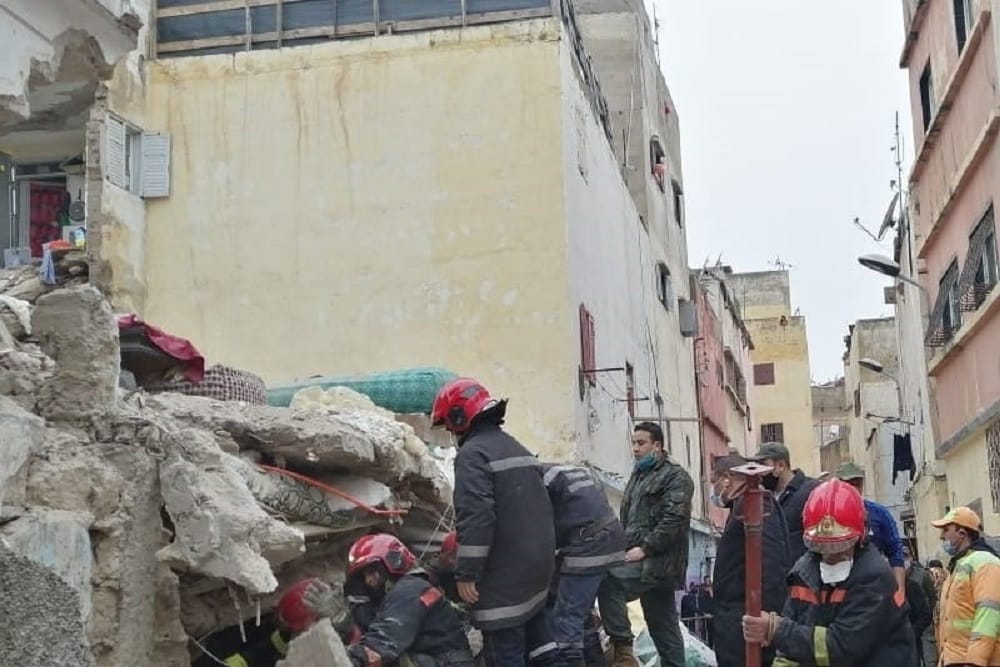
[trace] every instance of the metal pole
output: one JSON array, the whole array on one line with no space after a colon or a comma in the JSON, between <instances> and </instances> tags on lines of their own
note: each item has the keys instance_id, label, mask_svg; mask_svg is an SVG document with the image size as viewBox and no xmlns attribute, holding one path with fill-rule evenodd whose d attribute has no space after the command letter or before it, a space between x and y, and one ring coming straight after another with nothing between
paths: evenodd
<instances>
[{"instance_id":1,"label":"metal pole","mask_svg":"<svg viewBox=\"0 0 1000 667\"><path fill-rule=\"evenodd\" d=\"M760 475L770 472L772 468L752 462L732 469L732 471L747 476L747 489L743 498L743 515L745 537L745 613L749 616L759 616L762 610L761 590L762 586L762 553L763 497L768 491L760 487ZM761 667L761 644L746 642L746 667Z\"/></svg>"}]
</instances>

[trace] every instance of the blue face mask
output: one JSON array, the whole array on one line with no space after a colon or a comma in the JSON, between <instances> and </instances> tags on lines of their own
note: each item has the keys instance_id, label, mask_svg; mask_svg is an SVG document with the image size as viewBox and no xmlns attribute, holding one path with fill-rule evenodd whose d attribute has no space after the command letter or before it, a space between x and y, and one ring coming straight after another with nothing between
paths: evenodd
<instances>
[{"instance_id":1,"label":"blue face mask","mask_svg":"<svg viewBox=\"0 0 1000 667\"><path fill-rule=\"evenodd\" d=\"M948 541L942 541L942 549L950 556L955 556L958 552L958 547L950 542Z\"/></svg>"},{"instance_id":2,"label":"blue face mask","mask_svg":"<svg viewBox=\"0 0 1000 667\"><path fill-rule=\"evenodd\" d=\"M657 460L655 453L651 452L636 460L634 465L634 469L639 472L645 472L653 468Z\"/></svg>"}]
</instances>

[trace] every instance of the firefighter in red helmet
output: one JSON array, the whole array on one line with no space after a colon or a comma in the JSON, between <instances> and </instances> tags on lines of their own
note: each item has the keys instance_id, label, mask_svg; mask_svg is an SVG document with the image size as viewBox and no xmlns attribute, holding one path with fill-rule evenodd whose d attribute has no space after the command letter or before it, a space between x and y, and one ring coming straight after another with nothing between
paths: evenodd
<instances>
[{"instance_id":1,"label":"firefighter in red helmet","mask_svg":"<svg viewBox=\"0 0 1000 667\"><path fill-rule=\"evenodd\" d=\"M917 664L917 656L906 604L887 561L866 538L864 503L859 491L837 478L820 484L809 496L803 511L803 537L808 551L794 565L789 576L789 596L780 615L765 611L759 616L743 616L743 629L745 640L776 648L778 656L773 664L777 667L796 665L841 665L853 667L876 667Z\"/></svg>"},{"instance_id":2,"label":"firefighter in red helmet","mask_svg":"<svg viewBox=\"0 0 1000 667\"><path fill-rule=\"evenodd\" d=\"M263 616L259 625L255 623L244 623L242 630L238 625L226 628L216 633L199 645L203 653L192 662L194 667L210 667L221 663L231 667L272 667L287 654L288 643L293 636L308 629L319 617L304 601L305 592L312 586L321 582L316 579L306 579L296 583L283 594L274 613Z\"/></svg>"},{"instance_id":3,"label":"firefighter in red helmet","mask_svg":"<svg viewBox=\"0 0 1000 667\"><path fill-rule=\"evenodd\" d=\"M446 599L442 591L430 583L425 572L416 567L416 556L397 538L386 533L363 536L353 544L349 552L345 590L349 596L366 602L350 608L342 593L321 582L313 582L304 594L304 603L315 615L328 617L343 638L348 636L355 625L360 626L360 638L347 649L352 663L357 666L379 666L403 663L423 667L471 667L474 663L458 610Z\"/></svg>"},{"instance_id":4,"label":"firefighter in red helmet","mask_svg":"<svg viewBox=\"0 0 1000 667\"><path fill-rule=\"evenodd\" d=\"M532 453L502 429L507 405L506 400L496 400L476 379L458 378L443 385L432 406L432 421L457 436L454 501L458 545L456 575L458 593L471 607L472 620L483 633L483 654L488 664L516 667L525 665L527 625L544 622L544 610L554 566L555 540L553 514L540 463Z\"/></svg>"}]
</instances>

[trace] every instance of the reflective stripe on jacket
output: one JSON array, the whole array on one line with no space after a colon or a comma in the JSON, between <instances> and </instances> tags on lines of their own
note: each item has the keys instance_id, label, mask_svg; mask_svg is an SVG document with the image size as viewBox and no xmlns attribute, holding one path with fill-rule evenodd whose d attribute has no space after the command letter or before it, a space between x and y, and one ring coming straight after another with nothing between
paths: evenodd
<instances>
[{"instance_id":1,"label":"reflective stripe on jacket","mask_svg":"<svg viewBox=\"0 0 1000 667\"><path fill-rule=\"evenodd\" d=\"M1000 666L1000 644L997 639L1000 628L1000 559L988 550L974 548L955 558L950 565L951 574L944 584L940 599L940 612L937 630L939 650L944 665L955 663L966 663L979 666Z\"/></svg>"}]
</instances>

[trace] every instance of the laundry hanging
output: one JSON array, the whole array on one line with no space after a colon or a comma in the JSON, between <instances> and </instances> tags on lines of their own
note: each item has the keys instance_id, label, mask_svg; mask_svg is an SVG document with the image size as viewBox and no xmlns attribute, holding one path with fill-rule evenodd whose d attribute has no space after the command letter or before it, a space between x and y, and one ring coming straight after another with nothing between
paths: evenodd
<instances>
[{"instance_id":1,"label":"laundry hanging","mask_svg":"<svg viewBox=\"0 0 1000 667\"><path fill-rule=\"evenodd\" d=\"M905 471L909 471L909 478L912 483L916 473L917 465L912 453L911 438L910 433L894 435L893 479L892 480L894 485L897 478L897 474Z\"/></svg>"}]
</instances>

